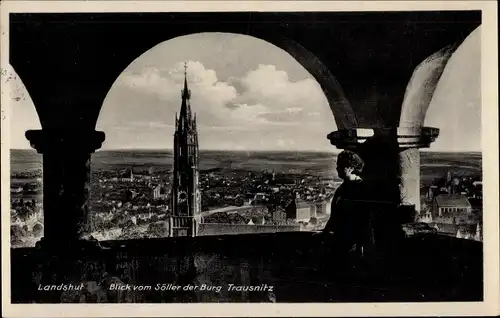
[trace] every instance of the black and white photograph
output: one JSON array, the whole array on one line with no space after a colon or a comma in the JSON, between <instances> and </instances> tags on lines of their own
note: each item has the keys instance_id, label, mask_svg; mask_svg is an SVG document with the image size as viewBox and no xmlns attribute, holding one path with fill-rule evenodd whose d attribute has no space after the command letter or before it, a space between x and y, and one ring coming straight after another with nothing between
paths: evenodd
<instances>
[{"instance_id":1,"label":"black and white photograph","mask_svg":"<svg viewBox=\"0 0 500 318\"><path fill-rule=\"evenodd\" d=\"M498 155L497 126L484 133L498 118L498 102L485 100L485 62L485 33L494 31L496 25L485 24L485 8L410 10L399 3L400 10L306 10L266 9L244 10L189 9L189 1L162 10L111 6L100 11L87 4L65 10L10 10L8 2L2 5L2 236L7 251L2 276L8 276L9 303L29 308L38 304L195 304L206 303L311 304L486 303L487 282L499 285L487 278L486 254L499 252L486 247L487 237L498 239L498 190L488 197L498 180ZM482 4L496 12L496 4ZM491 75L496 82L496 60Z\"/></svg>"}]
</instances>

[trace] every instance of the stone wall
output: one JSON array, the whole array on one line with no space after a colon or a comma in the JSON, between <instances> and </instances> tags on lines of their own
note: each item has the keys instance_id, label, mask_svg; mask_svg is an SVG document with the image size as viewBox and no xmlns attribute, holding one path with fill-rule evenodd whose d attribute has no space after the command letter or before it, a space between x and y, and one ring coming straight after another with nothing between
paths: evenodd
<instances>
[{"instance_id":1,"label":"stone wall","mask_svg":"<svg viewBox=\"0 0 500 318\"><path fill-rule=\"evenodd\" d=\"M210 223L203 223L199 225L198 236L217 235L241 234L250 233L266 233L285 232L300 231L300 225L258 225L236 224Z\"/></svg>"},{"instance_id":2,"label":"stone wall","mask_svg":"<svg viewBox=\"0 0 500 318\"><path fill-rule=\"evenodd\" d=\"M103 248L94 251L68 250L59 256L47 250L34 248L11 249L11 294L13 303L93 303L141 302L150 303L195 302L311 302L438 301L478 301L483 300L482 243L437 235L404 239L398 252L385 258L360 261L346 259L342 262L332 256L324 237L303 232L171 238L100 242ZM73 293L58 291L40 291L38 286L68 284L85 285L85 290ZM230 283L236 286L254 286L263 288L256 291L229 288ZM199 286L196 290L173 290L171 286ZM128 290L118 291L111 284L132 287ZM145 290L143 286L151 286L151 290ZM266 285L274 288L265 290ZM133 286L142 286L135 290Z\"/></svg>"}]
</instances>

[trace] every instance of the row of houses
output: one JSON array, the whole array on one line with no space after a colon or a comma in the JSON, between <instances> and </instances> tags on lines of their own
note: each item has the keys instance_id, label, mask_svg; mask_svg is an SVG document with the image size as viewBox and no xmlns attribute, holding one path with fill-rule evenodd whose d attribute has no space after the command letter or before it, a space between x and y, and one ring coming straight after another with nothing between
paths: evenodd
<instances>
[{"instance_id":1,"label":"row of houses","mask_svg":"<svg viewBox=\"0 0 500 318\"><path fill-rule=\"evenodd\" d=\"M428 223L432 227L436 229L439 233L456 237L475 240L482 241L482 213L473 213L473 206L467 197L462 194L453 193L451 194L439 194L433 198L431 207L427 211L422 211L419 217L420 222Z\"/></svg>"},{"instance_id":2,"label":"row of houses","mask_svg":"<svg viewBox=\"0 0 500 318\"><path fill-rule=\"evenodd\" d=\"M308 222L313 218L324 217L330 214L331 206L331 197L329 196L322 200L314 201L307 201L295 198L291 200L285 207L284 210L273 211L273 219L277 221L284 221L287 219L291 219L296 221L294 222Z\"/></svg>"},{"instance_id":3,"label":"row of houses","mask_svg":"<svg viewBox=\"0 0 500 318\"><path fill-rule=\"evenodd\" d=\"M437 230L441 234L455 237L459 238L479 241L483 241L483 232L481 223L477 222L479 223L473 224L462 224L458 225L456 224L434 223L428 224Z\"/></svg>"}]
</instances>

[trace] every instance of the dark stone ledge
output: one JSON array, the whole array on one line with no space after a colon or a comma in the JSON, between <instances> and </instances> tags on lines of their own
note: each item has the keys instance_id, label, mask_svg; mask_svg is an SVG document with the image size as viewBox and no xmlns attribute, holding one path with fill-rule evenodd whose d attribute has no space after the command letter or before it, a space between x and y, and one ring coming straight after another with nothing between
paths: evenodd
<instances>
[{"instance_id":1,"label":"dark stone ledge","mask_svg":"<svg viewBox=\"0 0 500 318\"><path fill-rule=\"evenodd\" d=\"M464 301L481 301L483 297L482 243L438 235L407 238L393 256L382 258L350 259L343 262L335 258L320 236L307 232L292 233L236 235L188 238L173 238L100 242L101 248L83 251L76 249L54 256L43 249L28 248L12 249L12 301L16 303L39 302L56 303L63 302L247 302L327 302ZM120 296L109 292L109 281L141 285L171 284L214 285L258 285L265 284L274 286L272 294L265 291L253 292L188 292L156 291L128 292ZM70 298L64 293L51 293L37 291L37 278L48 274L52 277L64 272L63 278L77 282L84 281L99 285L104 296L89 295Z\"/></svg>"}]
</instances>

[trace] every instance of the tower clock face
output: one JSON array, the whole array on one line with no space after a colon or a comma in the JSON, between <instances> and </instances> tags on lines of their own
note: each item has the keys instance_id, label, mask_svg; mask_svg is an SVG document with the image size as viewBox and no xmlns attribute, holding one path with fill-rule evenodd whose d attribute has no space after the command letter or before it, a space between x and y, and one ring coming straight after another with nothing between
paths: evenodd
<instances>
[{"instance_id":1,"label":"tower clock face","mask_svg":"<svg viewBox=\"0 0 500 318\"><path fill-rule=\"evenodd\" d=\"M181 191L180 193L179 191L178 198L179 202L185 202L187 199L187 193L183 191Z\"/></svg>"}]
</instances>

